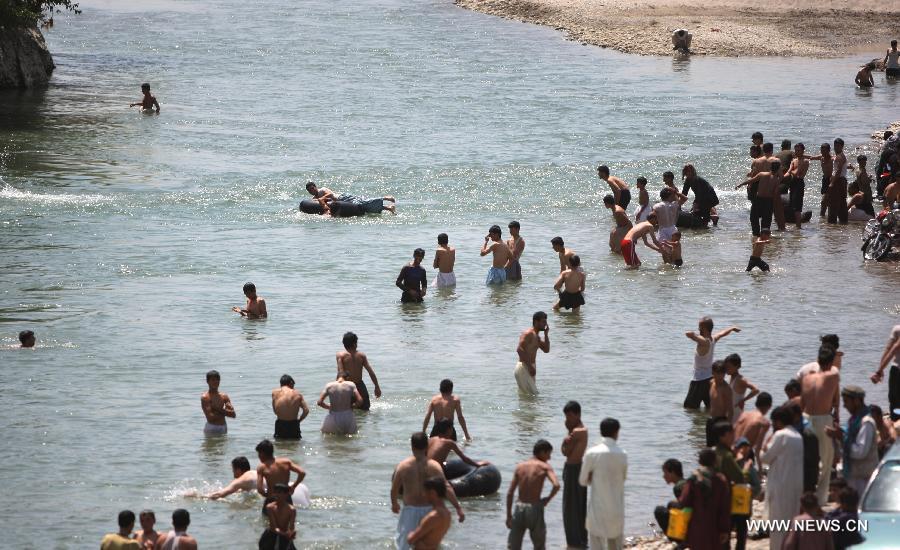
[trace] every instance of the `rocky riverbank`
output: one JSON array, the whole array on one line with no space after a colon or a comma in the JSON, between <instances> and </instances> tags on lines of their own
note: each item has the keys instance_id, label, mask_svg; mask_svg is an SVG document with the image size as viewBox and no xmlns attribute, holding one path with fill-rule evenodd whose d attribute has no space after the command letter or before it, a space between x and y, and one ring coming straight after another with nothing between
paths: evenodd
<instances>
[{"instance_id":1,"label":"rocky riverbank","mask_svg":"<svg viewBox=\"0 0 900 550\"><path fill-rule=\"evenodd\" d=\"M29 88L45 86L48 82L55 66L43 36L37 28L24 28L18 27L8 28L0 27L0 89L19 88Z\"/></svg>"}]
</instances>

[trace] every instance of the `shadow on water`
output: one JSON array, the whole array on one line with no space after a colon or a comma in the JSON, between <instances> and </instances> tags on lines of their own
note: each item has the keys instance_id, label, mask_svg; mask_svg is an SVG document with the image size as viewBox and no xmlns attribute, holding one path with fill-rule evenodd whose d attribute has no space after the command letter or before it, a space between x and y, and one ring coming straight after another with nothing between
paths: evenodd
<instances>
[{"instance_id":1,"label":"shadow on water","mask_svg":"<svg viewBox=\"0 0 900 550\"><path fill-rule=\"evenodd\" d=\"M222 457L226 449L228 441L227 435L204 435L201 445L201 450L208 460L214 460Z\"/></svg>"},{"instance_id":2,"label":"shadow on water","mask_svg":"<svg viewBox=\"0 0 900 550\"><path fill-rule=\"evenodd\" d=\"M540 415L541 405L541 400L539 396L535 395L525 395L519 392L518 397L518 407L512 411L512 415L515 421L514 427L520 447L524 451L530 452L535 441L543 435Z\"/></svg>"},{"instance_id":3,"label":"shadow on water","mask_svg":"<svg viewBox=\"0 0 900 550\"><path fill-rule=\"evenodd\" d=\"M30 130L40 127L40 119L45 116L43 112L46 94L46 89L29 89L27 90L0 90L0 131L7 131Z\"/></svg>"}]
</instances>

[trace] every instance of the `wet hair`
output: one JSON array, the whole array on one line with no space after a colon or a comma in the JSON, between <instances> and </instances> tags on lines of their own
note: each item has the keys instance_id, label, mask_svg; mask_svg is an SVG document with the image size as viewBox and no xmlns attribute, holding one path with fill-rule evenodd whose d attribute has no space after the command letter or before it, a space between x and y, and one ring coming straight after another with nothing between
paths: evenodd
<instances>
[{"instance_id":1,"label":"wet hair","mask_svg":"<svg viewBox=\"0 0 900 550\"><path fill-rule=\"evenodd\" d=\"M437 435L446 434L450 432L453 426L451 420L445 418L435 422L433 430L433 433Z\"/></svg>"},{"instance_id":2,"label":"wet hair","mask_svg":"<svg viewBox=\"0 0 900 550\"><path fill-rule=\"evenodd\" d=\"M665 179L670 178L674 180L674 173L670 171L665 171L663 174L663 178Z\"/></svg>"},{"instance_id":3,"label":"wet hair","mask_svg":"<svg viewBox=\"0 0 900 550\"><path fill-rule=\"evenodd\" d=\"M602 420L600 424L600 428L601 436L606 437L615 437L618 433L620 429L620 425L619 421L614 418L607 417Z\"/></svg>"},{"instance_id":4,"label":"wet hair","mask_svg":"<svg viewBox=\"0 0 900 550\"><path fill-rule=\"evenodd\" d=\"M896 47L897 45L897 40L891 40L890 44L892 47Z\"/></svg>"},{"instance_id":5,"label":"wet hair","mask_svg":"<svg viewBox=\"0 0 900 550\"><path fill-rule=\"evenodd\" d=\"M792 393L796 392L798 393L802 391L802 387L800 382L796 379L792 379L787 382L784 388L785 394L789 395Z\"/></svg>"},{"instance_id":6,"label":"wet hair","mask_svg":"<svg viewBox=\"0 0 900 550\"><path fill-rule=\"evenodd\" d=\"M231 461L232 468L239 470L243 472L249 471L251 468L249 460L243 456L238 456Z\"/></svg>"},{"instance_id":7,"label":"wet hair","mask_svg":"<svg viewBox=\"0 0 900 550\"><path fill-rule=\"evenodd\" d=\"M757 158L762 155L762 148L758 145L751 145L750 148L750 156L754 158Z\"/></svg>"},{"instance_id":8,"label":"wet hair","mask_svg":"<svg viewBox=\"0 0 900 550\"><path fill-rule=\"evenodd\" d=\"M845 508L851 510L856 510L859 504L860 496L858 492L853 487L845 486L838 492L838 503Z\"/></svg>"},{"instance_id":9,"label":"wet hair","mask_svg":"<svg viewBox=\"0 0 900 550\"><path fill-rule=\"evenodd\" d=\"M126 528L134 525L135 521L135 514L130 510L122 510L118 515L118 526L121 528Z\"/></svg>"},{"instance_id":10,"label":"wet hair","mask_svg":"<svg viewBox=\"0 0 900 550\"><path fill-rule=\"evenodd\" d=\"M836 148L839 145L843 146L844 144L844 140L841 138L837 138L834 140L834 144Z\"/></svg>"},{"instance_id":11,"label":"wet hair","mask_svg":"<svg viewBox=\"0 0 900 550\"><path fill-rule=\"evenodd\" d=\"M670 196L671 198L672 192L672 190L667 186L660 190L660 198L663 200L668 200Z\"/></svg>"},{"instance_id":12,"label":"wet hair","mask_svg":"<svg viewBox=\"0 0 900 550\"><path fill-rule=\"evenodd\" d=\"M418 256L424 257L425 253L424 249L420 248L416 248L414 251L413 256L414 258Z\"/></svg>"},{"instance_id":13,"label":"wet hair","mask_svg":"<svg viewBox=\"0 0 900 550\"><path fill-rule=\"evenodd\" d=\"M489 234L495 234L499 236L503 235L502 234L502 231L499 225L492 225L489 229Z\"/></svg>"},{"instance_id":14,"label":"wet hair","mask_svg":"<svg viewBox=\"0 0 900 550\"><path fill-rule=\"evenodd\" d=\"M448 379L444 379L440 382L439 389L440 393L444 394L445 393L452 393L454 386L452 380Z\"/></svg>"},{"instance_id":15,"label":"wet hair","mask_svg":"<svg viewBox=\"0 0 900 550\"><path fill-rule=\"evenodd\" d=\"M188 511L184 509L176 509L172 515L172 522L173 528L177 531L182 531L186 530L190 523L190 516Z\"/></svg>"},{"instance_id":16,"label":"wet hair","mask_svg":"<svg viewBox=\"0 0 900 550\"><path fill-rule=\"evenodd\" d=\"M612 194L608 194L603 197L603 203L606 205L611 205L615 204L615 199L613 195Z\"/></svg>"},{"instance_id":17,"label":"wet hair","mask_svg":"<svg viewBox=\"0 0 900 550\"><path fill-rule=\"evenodd\" d=\"M741 367L742 362L741 358L739 354L734 353L725 357L724 363L729 363L739 368Z\"/></svg>"},{"instance_id":18,"label":"wet hair","mask_svg":"<svg viewBox=\"0 0 900 550\"><path fill-rule=\"evenodd\" d=\"M283 483L277 483L273 485L273 492L278 493L289 493L289 487L287 484Z\"/></svg>"},{"instance_id":19,"label":"wet hair","mask_svg":"<svg viewBox=\"0 0 900 550\"><path fill-rule=\"evenodd\" d=\"M711 368L713 374L724 374L726 370L723 360L717 360L712 363Z\"/></svg>"},{"instance_id":20,"label":"wet hair","mask_svg":"<svg viewBox=\"0 0 900 550\"><path fill-rule=\"evenodd\" d=\"M773 423L777 421L784 426L790 426L793 422L793 415L787 407L781 406L776 408L771 412L770 417Z\"/></svg>"},{"instance_id":21,"label":"wet hair","mask_svg":"<svg viewBox=\"0 0 900 550\"><path fill-rule=\"evenodd\" d=\"M139 513L139 518L144 519L142 518L148 517L152 519L155 523L156 518L155 517L155 513L154 511L149 509L145 509Z\"/></svg>"},{"instance_id":22,"label":"wet hair","mask_svg":"<svg viewBox=\"0 0 900 550\"><path fill-rule=\"evenodd\" d=\"M734 431L732 424L726 420L717 422L713 426L712 430L714 438L716 442L720 441L723 437L729 433Z\"/></svg>"},{"instance_id":23,"label":"wet hair","mask_svg":"<svg viewBox=\"0 0 900 550\"><path fill-rule=\"evenodd\" d=\"M446 233L441 233L437 236L437 240L438 244L443 245L447 245L449 241L448 236Z\"/></svg>"},{"instance_id":24,"label":"wet hair","mask_svg":"<svg viewBox=\"0 0 900 550\"><path fill-rule=\"evenodd\" d=\"M863 164L867 162L867 156L865 155L859 155L858 157L857 155L857 160L858 164Z\"/></svg>"},{"instance_id":25,"label":"wet hair","mask_svg":"<svg viewBox=\"0 0 900 550\"><path fill-rule=\"evenodd\" d=\"M834 361L836 355L836 351L831 345L823 344L819 349L817 361L820 366L829 365Z\"/></svg>"},{"instance_id":26,"label":"wet hair","mask_svg":"<svg viewBox=\"0 0 900 550\"><path fill-rule=\"evenodd\" d=\"M280 381L280 386L288 386L292 387L296 384L295 383L294 379L289 375L285 374L281 376Z\"/></svg>"},{"instance_id":27,"label":"wet hair","mask_svg":"<svg viewBox=\"0 0 900 550\"><path fill-rule=\"evenodd\" d=\"M34 339L35 335L33 331L29 330L24 330L19 333L18 338L20 343L24 345L25 343Z\"/></svg>"},{"instance_id":28,"label":"wet hair","mask_svg":"<svg viewBox=\"0 0 900 550\"><path fill-rule=\"evenodd\" d=\"M258 443L255 449L256 451L264 456L269 457L274 456L274 447L272 441L265 439Z\"/></svg>"},{"instance_id":29,"label":"wet hair","mask_svg":"<svg viewBox=\"0 0 900 550\"><path fill-rule=\"evenodd\" d=\"M426 479L423 483L423 488L427 491L434 491L439 498L444 499L446 496L446 482L441 478L437 476Z\"/></svg>"},{"instance_id":30,"label":"wet hair","mask_svg":"<svg viewBox=\"0 0 900 550\"><path fill-rule=\"evenodd\" d=\"M563 246L564 242L562 238L558 236L551 239L551 243L552 245L556 245Z\"/></svg>"},{"instance_id":31,"label":"wet hair","mask_svg":"<svg viewBox=\"0 0 900 550\"><path fill-rule=\"evenodd\" d=\"M569 259L569 263L572 268L577 268L580 264L580 259L578 255L574 255Z\"/></svg>"},{"instance_id":32,"label":"wet hair","mask_svg":"<svg viewBox=\"0 0 900 550\"><path fill-rule=\"evenodd\" d=\"M776 174L780 172L781 165L780 161L772 161L770 164L770 173Z\"/></svg>"},{"instance_id":33,"label":"wet hair","mask_svg":"<svg viewBox=\"0 0 900 550\"><path fill-rule=\"evenodd\" d=\"M836 350L839 349L839 339L838 335L834 334L827 334L820 337L820 341L822 345L828 345L832 347Z\"/></svg>"},{"instance_id":34,"label":"wet hair","mask_svg":"<svg viewBox=\"0 0 900 550\"><path fill-rule=\"evenodd\" d=\"M426 450L428 446L428 436L424 432L420 431L412 434L410 440L411 446L413 450Z\"/></svg>"},{"instance_id":35,"label":"wet hair","mask_svg":"<svg viewBox=\"0 0 900 550\"><path fill-rule=\"evenodd\" d=\"M755 402L756 408L767 408L772 406L773 400L772 396L767 392L760 392L757 397Z\"/></svg>"},{"instance_id":36,"label":"wet hair","mask_svg":"<svg viewBox=\"0 0 900 550\"><path fill-rule=\"evenodd\" d=\"M682 463L678 460L674 458L670 458L665 461L662 466L663 470L676 475L681 478L684 478L683 472L683 468Z\"/></svg>"},{"instance_id":37,"label":"wet hair","mask_svg":"<svg viewBox=\"0 0 900 550\"><path fill-rule=\"evenodd\" d=\"M538 311L533 314L533 323L538 321L541 320L546 320L547 318L547 314L542 311Z\"/></svg>"},{"instance_id":38,"label":"wet hair","mask_svg":"<svg viewBox=\"0 0 900 550\"><path fill-rule=\"evenodd\" d=\"M688 172L694 172L696 175L696 170L694 166L691 164L685 164L682 170L682 177L686 176Z\"/></svg>"},{"instance_id":39,"label":"wet hair","mask_svg":"<svg viewBox=\"0 0 900 550\"><path fill-rule=\"evenodd\" d=\"M818 498L815 492L809 491L803 493L800 500L800 505L802 510L807 511L815 511L819 509L819 505Z\"/></svg>"},{"instance_id":40,"label":"wet hair","mask_svg":"<svg viewBox=\"0 0 900 550\"><path fill-rule=\"evenodd\" d=\"M762 133L757 131L758 132L754 132L751 137L752 140L758 140L762 141L764 138Z\"/></svg>"},{"instance_id":41,"label":"wet hair","mask_svg":"<svg viewBox=\"0 0 900 550\"><path fill-rule=\"evenodd\" d=\"M714 327L714 324L712 318L708 316L705 316L700 319L699 324L702 327L707 329L711 333Z\"/></svg>"},{"instance_id":42,"label":"wet hair","mask_svg":"<svg viewBox=\"0 0 900 550\"><path fill-rule=\"evenodd\" d=\"M607 165L599 165L597 169L598 173L608 175L609 177L610 171Z\"/></svg>"},{"instance_id":43,"label":"wet hair","mask_svg":"<svg viewBox=\"0 0 900 550\"><path fill-rule=\"evenodd\" d=\"M243 285L243 292L246 294L252 293L256 294L256 286L252 282L248 282Z\"/></svg>"},{"instance_id":44,"label":"wet hair","mask_svg":"<svg viewBox=\"0 0 900 550\"><path fill-rule=\"evenodd\" d=\"M821 150L826 150L830 151L831 149L831 145L827 143L823 143L820 147Z\"/></svg>"},{"instance_id":45,"label":"wet hair","mask_svg":"<svg viewBox=\"0 0 900 550\"><path fill-rule=\"evenodd\" d=\"M208 382L212 379L217 379L221 380L221 376L219 372L216 370L211 370L206 373L206 381Z\"/></svg>"},{"instance_id":46,"label":"wet hair","mask_svg":"<svg viewBox=\"0 0 900 550\"><path fill-rule=\"evenodd\" d=\"M520 227L521 227L519 222L514 220L515 221L511 221L508 225L508 228L513 229L511 228L520 229Z\"/></svg>"},{"instance_id":47,"label":"wet hair","mask_svg":"<svg viewBox=\"0 0 900 550\"><path fill-rule=\"evenodd\" d=\"M765 154L769 154L769 155L773 152L774 148L774 146L771 142L767 142L762 145L762 149Z\"/></svg>"},{"instance_id":48,"label":"wet hair","mask_svg":"<svg viewBox=\"0 0 900 550\"><path fill-rule=\"evenodd\" d=\"M639 176L636 180L637 185L645 185L648 183L646 178L642 176L640 178Z\"/></svg>"},{"instance_id":49,"label":"wet hair","mask_svg":"<svg viewBox=\"0 0 900 550\"><path fill-rule=\"evenodd\" d=\"M316 188L316 184L314 182L310 181L308 181L305 186L305 188L309 191L311 186Z\"/></svg>"},{"instance_id":50,"label":"wet hair","mask_svg":"<svg viewBox=\"0 0 900 550\"><path fill-rule=\"evenodd\" d=\"M798 147L801 149L805 150L805 145L801 142L799 142L793 147L797 148Z\"/></svg>"},{"instance_id":51,"label":"wet hair","mask_svg":"<svg viewBox=\"0 0 900 550\"><path fill-rule=\"evenodd\" d=\"M786 139L781 142L781 149L784 150L789 150L791 147L791 141L787 139Z\"/></svg>"},{"instance_id":52,"label":"wet hair","mask_svg":"<svg viewBox=\"0 0 900 550\"><path fill-rule=\"evenodd\" d=\"M563 413L571 413L581 415L581 408L580 403L574 400L569 400L565 405L563 409Z\"/></svg>"},{"instance_id":53,"label":"wet hair","mask_svg":"<svg viewBox=\"0 0 900 550\"><path fill-rule=\"evenodd\" d=\"M698 457L698 461L700 465L710 468L714 468L717 460L717 456L714 450L710 449L704 449L699 452Z\"/></svg>"},{"instance_id":54,"label":"wet hair","mask_svg":"<svg viewBox=\"0 0 900 550\"><path fill-rule=\"evenodd\" d=\"M358 342L358 338L356 334L352 332L348 331L343 335L342 339L342 343L344 347L348 349L357 347Z\"/></svg>"},{"instance_id":55,"label":"wet hair","mask_svg":"<svg viewBox=\"0 0 900 550\"><path fill-rule=\"evenodd\" d=\"M544 439L540 439L534 444L533 451L533 455L536 456L545 452L552 452L553 447L551 443Z\"/></svg>"},{"instance_id":56,"label":"wet hair","mask_svg":"<svg viewBox=\"0 0 900 550\"><path fill-rule=\"evenodd\" d=\"M149 90L150 88L150 84L148 83L142 83L141 85L141 89L144 90Z\"/></svg>"}]
</instances>

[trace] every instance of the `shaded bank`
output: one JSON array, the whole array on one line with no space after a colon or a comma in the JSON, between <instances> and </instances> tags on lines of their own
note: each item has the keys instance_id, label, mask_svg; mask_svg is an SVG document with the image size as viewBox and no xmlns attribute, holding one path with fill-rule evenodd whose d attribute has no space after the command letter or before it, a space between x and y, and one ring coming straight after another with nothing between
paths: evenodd
<instances>
[{"instance_id":1,"label":"shaded bank","mask_svg":"<svg viewBox=\"0 0 900 550\"><path fill-rule=\"evenodd\" d=\"M43 36L37 27L29 28L18 27L4 28L0 27L0 89L21 88L30 88L44 86L48 83L55 66Z\"/></svg>"},{"instance_id":2,"label":"shaded bank","mask_svg":"<svg viewBox=\"0 0 900 550\"><path fill-rule=\"evenodd\" d=\"M840 57L869 44L887 44L900 27L900 8L872 0L853 2L798 0L787 1L772 9L760 9L736 0L720 0L710 3L699 0L622 0L455 0L456 4L464 8L506 18L553 27L564 32L572 40L625 52L646 55L670 55L672 51L670 37L673 29L688 28L694 36L692 48L695 54L729 57L756 56Z\"/></svg>"}]
</instances>

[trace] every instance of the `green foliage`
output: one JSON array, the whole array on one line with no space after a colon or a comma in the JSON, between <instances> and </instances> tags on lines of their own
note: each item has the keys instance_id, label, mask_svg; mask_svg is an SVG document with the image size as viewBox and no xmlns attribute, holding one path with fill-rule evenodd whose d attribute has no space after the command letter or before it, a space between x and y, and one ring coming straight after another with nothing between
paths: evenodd
<instances>
[{"instance_id":1,"label":"green foliage","mask_svg":"<svg viewBox=\"0 0 900 550\"><path fill-rule=\"evenodd\" d=\"M72 0L0 0L0 27L12 27L23 26L32 27L40 23L46 26L51 26L53 21L53 14L65 11L71 11L77 14L81 13L77 2Z\"/></svg>"}]
</instances>

